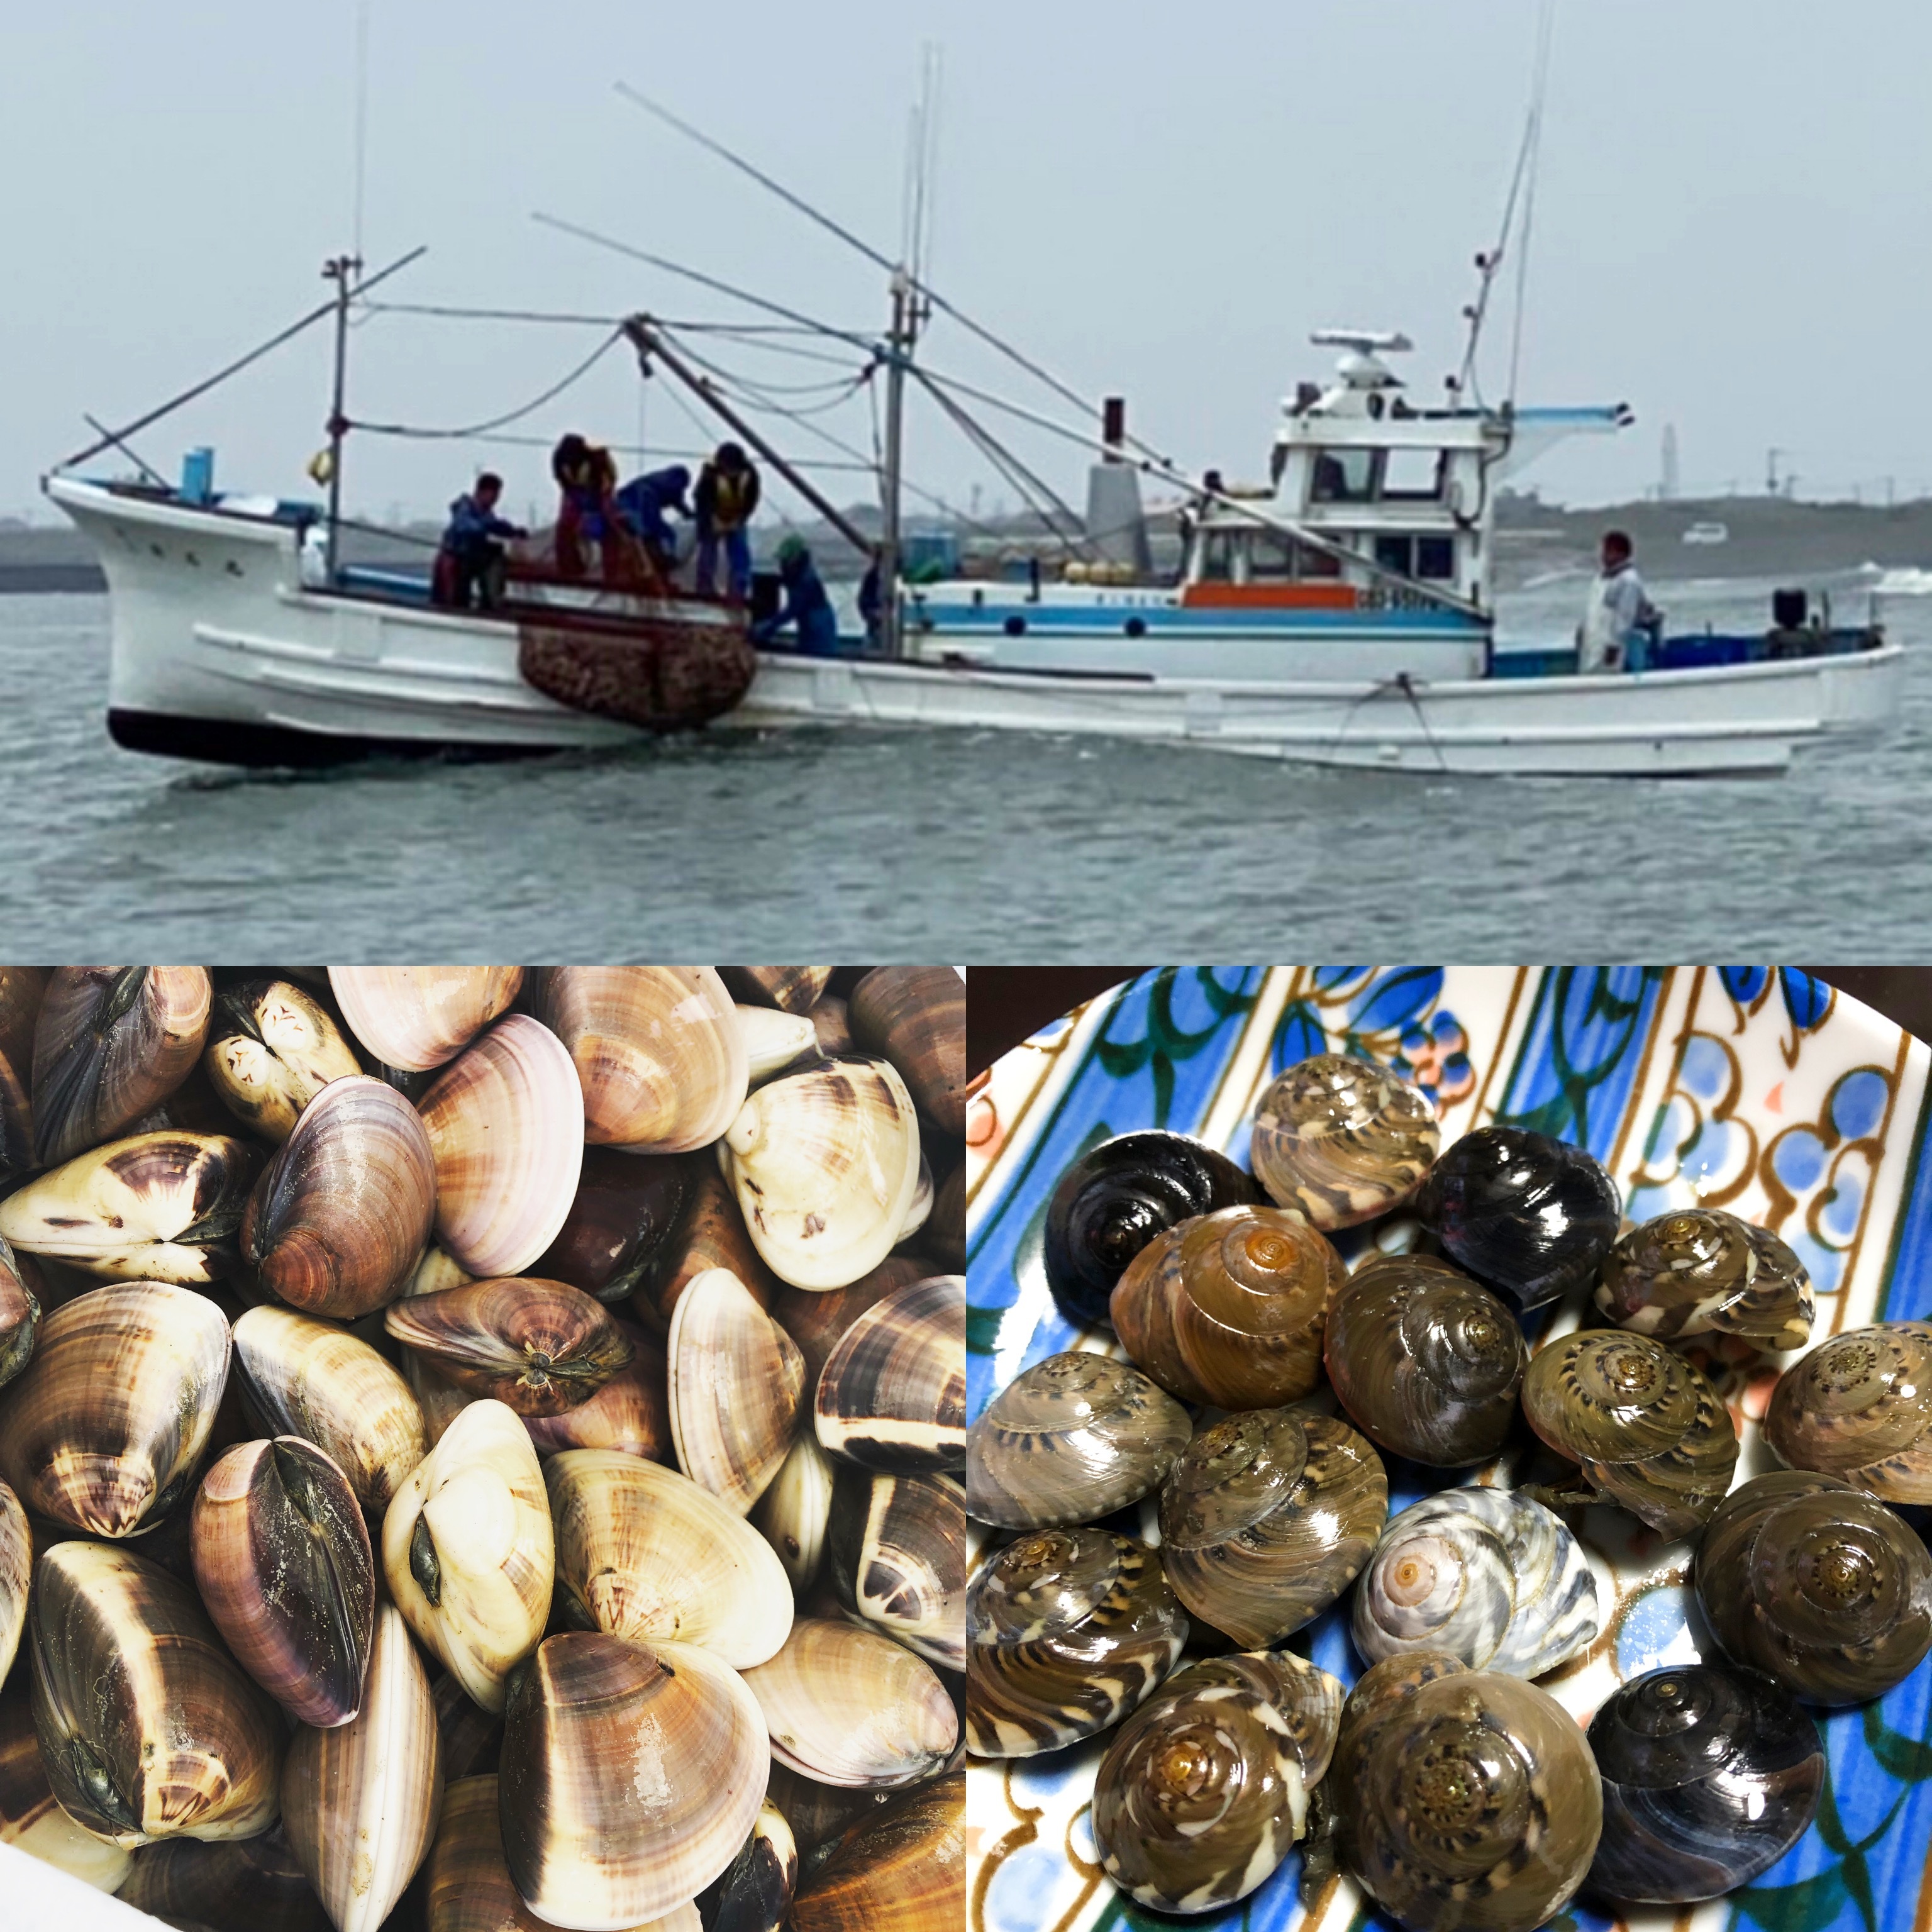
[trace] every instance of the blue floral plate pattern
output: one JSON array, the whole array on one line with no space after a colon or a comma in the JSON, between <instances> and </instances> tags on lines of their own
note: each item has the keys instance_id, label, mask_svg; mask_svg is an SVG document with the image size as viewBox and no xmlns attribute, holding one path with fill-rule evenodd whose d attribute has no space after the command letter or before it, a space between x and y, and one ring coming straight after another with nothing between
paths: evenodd
<instances>
[{"instance_id":1,"label":"blue floral plate pattern","mask_svg":"<svg viewBox=\"0 0 1932 1932\"><path fill-rule=\"evenodd\" d=\"M968 1118L969 1400L972 1414L1022 1367L1066 1347L1114 1348L1112 1335L1070 1325L1050 1299L1041 1265L1041 1228L1054 1180L1088 1147L1117 1132L1157 1125L1196 1135L1244 1162L1254 1102L1275 1072L1313 1052L1342 1051L1396 1066L1436 1099L1446 1142L1480 1124L1520 1124L1588 1147L1612 1171L1632 1222L1677 1204L1719 1205L1779 1232L1804 1259L1818 1294L1815 1340L1882 1318L1932 1318L1932 1159L1925 1158L1928 1049L1865 1007L1799 972L1761 968L1252 968L1162 969L1109 992L1004 1056L974 1088ZM1832 1780L1814 1828L1780 1864L1724 1901L1613 1920L1582 1899L1552 1923L1582 1932L1628 1923L1634 1932L1888 1932L1932 1923L1932 1659L1886 1698L1826 1724ZM1388 1926L1343 1878L1304 1913L1297 1856L1236 1906L1186 1922L1144 1910L1115 1892L1095 1860L1087 1813L1104 1738L1032 1760L971 1761L969 1775L970 1932L1100 1932L1193 1924L1216 1932L1346 1932ZM1708 1640L1686 1588L1690 1546L1666 1544L1622 1513L1599 1509L1582 1520L1582 1538L1612 1611L1597 1643L1544 1683L1584 1722L1618 1681L1700 1656ZM1744 1443L1738 1480L1773 1465L1757 1426L1782 1360L1729 1346L1696 1354L1730 1402ZM1347 1683L1360 1672L1340 1610L1291 1640ZM1399 1462L1390 1465L1392 1510L1453 1478ZM1413 1229L1397 1217L1357 1240L1399 1246ZM1578 1325L1575 1306L1556 1312L1550 1333Z\"/></svg>"}]
</instances>

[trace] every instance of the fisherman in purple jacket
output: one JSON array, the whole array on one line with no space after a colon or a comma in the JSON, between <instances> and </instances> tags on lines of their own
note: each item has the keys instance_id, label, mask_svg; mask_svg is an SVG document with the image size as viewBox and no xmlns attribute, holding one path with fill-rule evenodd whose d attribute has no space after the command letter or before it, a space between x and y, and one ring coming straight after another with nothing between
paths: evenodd
<instances>
[{"instance_id":1,"label":"fisherman in purple jacket","mask_svg":"<svg viewBox=\"0 0 1932 1932\"><path fill-rule=\"evenodd\" d=\"M454 500L438 555L434 584L434 602L460 608L496 607L503 596L506 559L500 538L524 538L528 532L496 513L503 486L500 476L487 472L478 477L472 490Z\"/></svg>"}]
</instances>

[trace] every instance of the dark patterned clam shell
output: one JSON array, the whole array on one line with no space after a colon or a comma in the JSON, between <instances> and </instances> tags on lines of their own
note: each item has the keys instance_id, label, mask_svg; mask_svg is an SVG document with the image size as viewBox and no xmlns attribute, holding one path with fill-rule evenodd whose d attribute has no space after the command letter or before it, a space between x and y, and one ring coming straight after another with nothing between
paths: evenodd
<instances>
[{"instance_id":1,"label":"dark patterned clam shell","mask_svg":"<svg viewBox=\"0 0 1932 1932\"><path fill-rule=\"evenodd\" d=\"M540 1278L562 1281L609 1304L621 1300L640 1288L658 1255L682 1226L697 1182L692 1166L684 1157L634 1154L602 1147L586 1147L574 1199L561 1232L530 1271Z\"/></svg>"},{"instance_id":2,"label":"dark patterned clam shell","mask_svg":"<svg viewBox=\"0 0 1932 1932\"><path fill-rule=\"evenodd\" d=\"M843 1607L935 1664L956 1672L965 1668L966 1512L964 1488L956 1478L944 1474L904 1474L870 1472L849 1465L839 1468L825 1531L827 1578Z\"/></svg>"},{"instance_id":3,"label":"dark patterned clam shell","mask_svg":"<svg viewBox=\"0 0 1932 1932\"><path fill-rule=\"evenodd\" d=\"M1272 1082L1258 1102L1250 1152L1255 1175L1274 1202L1302 1214L1315 1228L1332 1230L1352 1226L1388 1212L1408 1199L1421 1185L1437 1155L1442 1138L1434 1107L1422 1090L1382 1066L1349 1056L1324 1053L1288 1067Z\"/></svg>"},{"instance_id":4,"label":"dark patterned clam shell","mask_svg":"<svg viewBox=\"0 0 1932 1932\"><path fill-rule=\"evenodd\" d=\"M908 1473L960 1468L965 1455L965 1282L963 1276L950 1274L917 1282L890 1294L860 1315L833 1347L818 1377L814 1407L816 1433L827 1452L870 1468Z\"/></svg>"}]
</instances>

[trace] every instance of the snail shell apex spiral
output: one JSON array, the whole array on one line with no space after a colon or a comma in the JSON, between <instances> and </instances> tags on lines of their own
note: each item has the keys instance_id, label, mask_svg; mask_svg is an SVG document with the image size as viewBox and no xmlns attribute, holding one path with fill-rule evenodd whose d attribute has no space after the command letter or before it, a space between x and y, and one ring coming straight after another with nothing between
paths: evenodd
<instances>
[{"instance_id":1,"label":"snail shell apex spiral","mask_svg":"<svg viewBox=\"0 0 1932 1932\"><path fill-rule=\"evenodd\" d=\"M1258 1102L1251 1140L1251 1160L1256 1179L1277 1205L1299 1210L1317 1229L1333 1230L1352 1226L1384 1214L1409 1198L1422 1184L1437 1155L1442 1138L1433 1106L1420 1089L1379 1064L1345 1055L1323 1054L1303 1060L1278 1075Z\"/></svg>"},{"instance_id":2,"label":"snail shell apex spiral","mask_svg":"<svg viewBox=\"0 0 1932 1932\"><path fill-rule=\"evenodd\" d=\"M1634 1229L1618 1240L1606 1258L1594 1296L1595 1305L1607 1318L1633 1330L1664 1339L1713 1332L1736 1335L1764 1349L1783 1352L1804 1347L1809 1338L1815 1306L1811 1282L1798 1256L1778 1235L1719 1209L1672 1209Z\"/></svg>"},{"instance_id":3,"label":"snail shell apex spiral","mask_svg":"<svg viewBox=\"0 0 1932 1932\"><path fill-rule=\"evenodd\" d=\"M1841 1478L1890 1503L1932 1503L1932 1325L1915 1322L1883 1322L1842 1333L1821 1343L1779 1378L1765 1419L1766 1438L1780 1461L1792 1468L1814 1470Z\"/></svg>"}]
</instances>

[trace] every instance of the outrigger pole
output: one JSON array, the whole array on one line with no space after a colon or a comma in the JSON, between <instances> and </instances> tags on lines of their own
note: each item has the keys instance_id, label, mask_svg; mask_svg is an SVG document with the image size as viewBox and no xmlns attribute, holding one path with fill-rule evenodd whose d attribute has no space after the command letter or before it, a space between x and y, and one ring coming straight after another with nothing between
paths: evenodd
<instances>
[{"instance_id":1,"label":"outrigger pole","mask_svg":"<svg viewBox=\"0 0 1932 1932\"><path fill-rule=\"evenodd\" d=\"M349 314L353 279L364 266L358 254L332 257L322 267L323 277L337 284L332 411L326 428L328 438L325 562L325 581L333 584L337 569L340 500L342 446L350 425L344 413Z\"/></svg>"}]
</instances>

